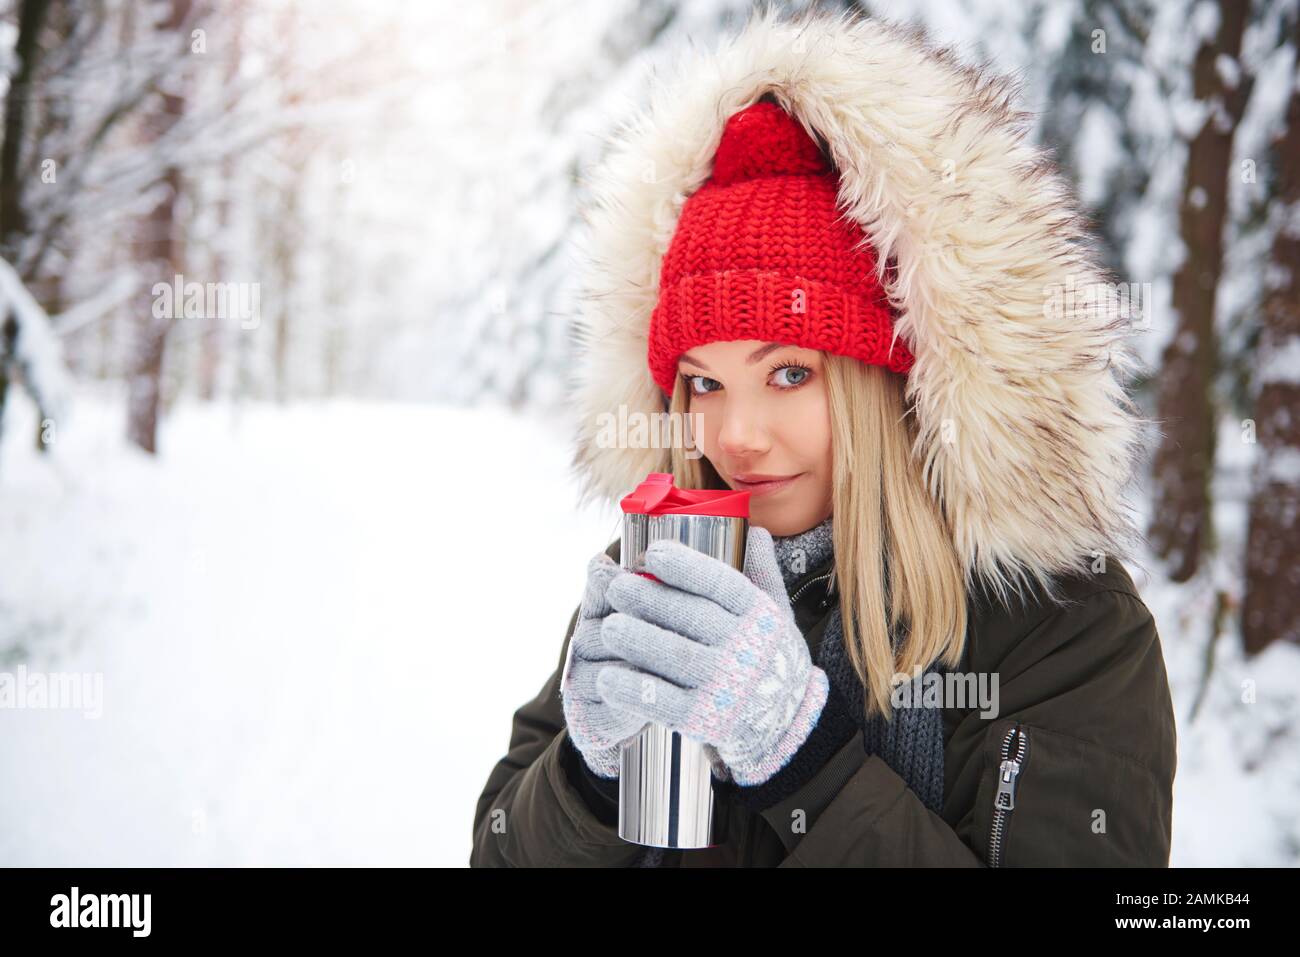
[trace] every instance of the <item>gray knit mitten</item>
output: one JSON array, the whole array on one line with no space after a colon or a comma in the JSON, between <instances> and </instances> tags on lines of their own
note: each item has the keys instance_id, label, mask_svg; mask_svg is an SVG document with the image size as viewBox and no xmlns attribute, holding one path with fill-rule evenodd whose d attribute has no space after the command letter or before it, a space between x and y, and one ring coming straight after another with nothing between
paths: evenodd
<instances>
[{"instance_id":1,"label":"gray knit mitten","mask_svg":"<svg viewBox=\"0 0 1300 957\"><path fill-rule=\"evenodd\" d=\"M645 569L659 581L631 574L618 577L609 585L604 599L616 611L605 618L599 633L610 655L623 660L600 666L596 683L600 696L626 714L665 725L714 748L738 785L751 786L767 781L791 759L815 727L829 693L826 673L814 664L787 597L770 533L757 526L749 530L743 574L724 562L671 540L651 542L645 554Z\"/></svg>"},{"instance_id":2,"label":"gray knit mitten","mask_svg":"<svg viewBox=\"0 0 1300 957\"><path fill-rule=\"evenodd\" d=\"M591 771L603 779L617 778L620 770L620 745L635 735L649 722L645 719L623 710L613 708L602 699L595 685L599 670L618 657L606 649L600 635L602 620L613 611L606 598L608 584L624 570L603 552L589 560L585 592L567 654L560 689L568 735Z\"/></svg>"}]
</instances>

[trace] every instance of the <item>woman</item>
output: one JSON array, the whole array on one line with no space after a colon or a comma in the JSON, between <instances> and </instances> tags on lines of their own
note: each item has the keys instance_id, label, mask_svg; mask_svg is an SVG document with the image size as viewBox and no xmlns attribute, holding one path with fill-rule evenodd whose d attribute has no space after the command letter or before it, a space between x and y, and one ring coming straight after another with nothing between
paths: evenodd
<instances>
[{"instance_id":1,"label":"woman","mask_svg":"<svg viewBox=\"0 0 1300 957\"><path fill-rule=\"evenodd\" d=\"M713 55L691 53L612 153L596 183L577 403L584 415L576 460L590 494L619 498L653 471L672 471L679 486L750 489L751 528L743 573L677 544L657 543L646 554L653 581L618 569L619 541L590 562L586 594L570 621L555 674L515 715L509 750L492 772L475 811L473 865L874 866L1168 865L1177 735L1156 626L1119 560L1133 539L1122 489L1131 471L1138 423L1119 383L1130 364L1122 323L1104 311L1104 276L1070 195L1044 153L1026 144L1007 82L966 69L913 34L854 14L757 15ZM625 843L616 834L618 747L652 720L709 745L719 795L732 810L726 841L708 850L662 851ZM635 413L692 413L702 458L683 448L613 448L595 436L598 417L623 407Z\"/></svg>"}]
</instances>

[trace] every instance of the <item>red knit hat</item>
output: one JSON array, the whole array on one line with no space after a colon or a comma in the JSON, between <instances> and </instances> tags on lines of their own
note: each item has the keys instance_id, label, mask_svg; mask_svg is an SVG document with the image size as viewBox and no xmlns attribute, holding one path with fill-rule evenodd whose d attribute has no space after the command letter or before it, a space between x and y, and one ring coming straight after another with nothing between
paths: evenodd
<instances>
[{"instance_id":1,"label":"red knit hat","mask_svg":"<svg viewBox=\"0 0 1300 957\"><path fill-rule=\"evenodd\" d=\"M678 357L692 347L714 341L755 340L784 343L841 354L905 374L914 358L900 339L893 344L893 311L875 275L876 255L860 226L844 215L837 205L838 177L807 130L774 102L760 101L733 115L725 124L710 179L687 199L662 265L659 299L651 317L648 340L649 369L664 394L672 395Z\"/></svg>"}]
</instances>

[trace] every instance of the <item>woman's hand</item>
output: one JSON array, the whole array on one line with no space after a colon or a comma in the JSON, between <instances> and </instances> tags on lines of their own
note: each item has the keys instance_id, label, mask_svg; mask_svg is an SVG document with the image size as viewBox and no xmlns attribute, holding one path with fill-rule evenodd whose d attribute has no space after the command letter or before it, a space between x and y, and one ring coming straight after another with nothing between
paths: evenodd
<instances>
[{"instance_id":1,"label":"woman's hand","mask_svg":"<svg viewBox=\"0 0 1300 957\"><path fill-rule=\"evenodd\" d=\"M620 745L634 736L647 724L647 720L627 711L613 708L602 699L596 688L597 675L606 662L617 660L605 649L600 632L602 621L613 611L606 599L608 585L624 570L603 552L590 559L586 587L574 632L571 638L561 683L562 705L569 737L589 768L601 778L617 778L620 770Z\"/></svg>"},{"instance_id":2,"label":"woman's hand","mask_svg":"<svg viewBox=\"0 0 1300 957\"><path fill-rule=\"evenodd\" d=\"M601 638L613 662L600 666L596 681L599 696L619 711L642 722L654 720L715 748L737 783L747 787L764 782L789 761L814 728L830 690L824 671L814 665L787 598L770 533L755 526L749 530L743 574L727 564L677 542L655 541L646 549L645 568L658 582L630 573L611 582L604 597L613 610L600 627Z\"/></svg>"}]
</instances>

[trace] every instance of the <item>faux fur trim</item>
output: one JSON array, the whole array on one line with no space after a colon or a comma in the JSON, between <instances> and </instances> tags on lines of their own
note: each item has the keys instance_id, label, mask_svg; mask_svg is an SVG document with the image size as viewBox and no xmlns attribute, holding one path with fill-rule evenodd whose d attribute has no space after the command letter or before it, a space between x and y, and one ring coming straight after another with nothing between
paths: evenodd
<instances>
[{"instance_id":1,"label":"faux fur trim","mask_svg":"<svg viewBox=\"0 0 1300 957\"><path fill-rule=\"evenodd\" d=\"M901 314L896 331L917 358L906 388L920 426L916 455L931 492L941 502L967 576L1010 588L1063 571L1081 571L1100 554L1125 554L1134 533L1123 491L1133 467L1140 422L1120 383L1136 365L1126 341L1128 322L1082 294L1107 289L1098 249L1071 189L1046 151L1026 142L1029 116L1014 109L1016 81L961 64L952 50L936 48L919 32L854 12L786 14L762 8L712 53L689 47L651 94L648 110L615 133L607 157L593 177L585 277L576 332L579 360L570 398L580 418L573 465L582 483L582 501L620 498L652 471L667 470L666 450L602 448L597 439L601 413L661 413L666 406L647 366L647 332L658 292L659 268L686 198L707 179L726 118L768 93L825 143L841 177L840 204L869 234L879 254L879 278ZM892 257L898 267L892 282L884 270ZM1047 308L1054 289L1058 308Z\"/></svg>"}]
</instances>

